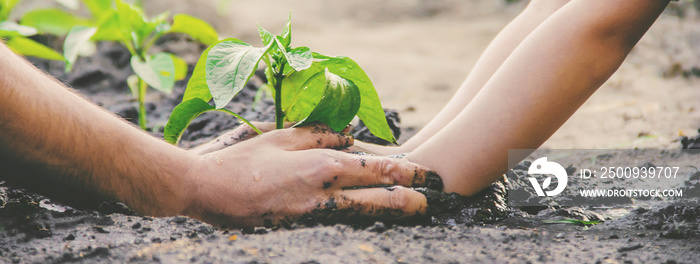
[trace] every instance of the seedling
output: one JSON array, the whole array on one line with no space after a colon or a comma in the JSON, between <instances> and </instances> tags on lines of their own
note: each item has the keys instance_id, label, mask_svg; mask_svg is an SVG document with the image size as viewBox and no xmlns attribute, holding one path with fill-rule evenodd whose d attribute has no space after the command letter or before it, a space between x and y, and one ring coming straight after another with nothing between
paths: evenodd
<instances>
[{"instance_id":1,"label":"seedling","mask_svg":"<svg viewBox=\"0 0 700 264\"><path fill-rule=\"evenodd\" d=\"M29 38L27 38L40 32L37 28L30 26L17 24L16 22L8 20L13 9L21 1L17 0L0 0L0 40L4 41L7 46L17 54L53 60L63 60L63 56L59 53L46 46L35 41Z\"/></svg>"},{"instance_id":2,"label":"seedling","mask_svg":"<svg viewBox=\"0 0 700 264\"><path fill-rule=\"evenodd\" d=\"M203 20L184 14L174 15L172 24L168 23L169 13L163 13L149 20L141 9L134 5L115 0L114 7L100 11L99 24L95 27L91 27L78 25L72 28L66 38L64 46L64 54L67 64L67 70L69 70L77 58L80 50L93 41L116 41L121 43L128 49L132 56L131 65L136 75L130 76L127 81L133 95L137 99L139 107L139 126L145 130L147 126L145 106L144 102L148 85L164 93L171 93L175 82L184 78L187 73L187 65L185 61L175 55L163 52L150 55L149 50L158 39L167 33L184 33L205 44L210 45L218 41L218 34L214 28ZM94 9L98 10L99 6Z\"/></svg>"},{"instance_id":3,"label":"seedling","mask_svg":"<svg viewBox=\"0 0 700 264\"><path fill-rule=\"evenodd\" d=\"M356 115L364 122L373 134L388 141L395 142L393 135L389 127L376 91L366 73L352 59L345 57L331 57L312 52L308 47L291 48L291 18L278 36L258 26L263 47L254 47L235 38L225 39L212 46L201 55L186 89L182 102L173 111L164 132L165 140L176 145L182 134L192 120L206 111L221 111L234 115L260 133L249 121L224 108L245 85L254 73L261 60L266 64L267 87L271 88L274 94L276 125L278 129L283 127L284 121L297 122L294 126L299 126L312 122L323 122L336 131L342 131ZM208 104L213 99L214 105Z\"/></svg>"},{"instance_id":4,"label":"seedling","mask_svg":"<svg viewBox=\"0 0 700 264\"><path fill-rule=\"evenodd\" d=\"M63 8L42 8L32 10L24 14L20 20L20 24L36 28L40 34L47 33L59 36L65 36L73 27L78 25L89 26L95 26L103 12L111 7L112 0L81 0L93 16L89 18L77 15L69 11L77 11L80 7L80 1L76 0L54 0L63 6Z\"/></svg>"}]
</instances>

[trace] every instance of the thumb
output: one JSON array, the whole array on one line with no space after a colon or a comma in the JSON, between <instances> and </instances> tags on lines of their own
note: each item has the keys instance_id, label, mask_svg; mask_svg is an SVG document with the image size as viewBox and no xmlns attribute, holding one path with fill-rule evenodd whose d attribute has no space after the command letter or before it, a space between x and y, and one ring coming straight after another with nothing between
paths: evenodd
<instances>
[{"instance_id":1,"label":"thumb","mask_svg":"<svg viewBox=\"0 0 700 264\"><path fill-rule=\"evenodd\" d=\"M343 149L353 145L354 141L352 135L335 131L323 123L313 123L305 126L274 131L266 134L268 140L280 146L284 149L290 151L320 148Z\"/></svg>"}]
</instances>

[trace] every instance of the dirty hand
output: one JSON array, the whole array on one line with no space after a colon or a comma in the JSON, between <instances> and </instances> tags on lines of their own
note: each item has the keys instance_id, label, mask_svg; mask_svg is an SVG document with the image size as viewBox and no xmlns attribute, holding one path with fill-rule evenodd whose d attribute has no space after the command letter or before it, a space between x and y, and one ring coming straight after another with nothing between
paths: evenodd
<instances>
[{"instance_id":1,"label":"dirty hand","mask_svg":"<svg viewBox=\"0 0 700 264\"><path fill-rule=\"evenodd\" d=\"M252 127L244 123L233 129L204 144L200 145L188 150L189 151L196 154L201 155L220 150L255 137L259 135ZM271 131L276 129L276 124L273 122L252 122L250 123L264 133ZM290 122L284 123L284 128L289 128L291 127L296 123ZM348 132L353 128L349 126L342 132ZM351 149L356 146L350 146Z\"/></svg>"},{"instance_id":2,"label":"dirty hand","mask_svg":"<svg viewBox=\"0 0 700 264\"><path fill-rule=\"evenodd\" d=\"M416 186L435 185L437 175L420 166L401 159L355 155L333 150L346 148L354 143L351 136L338 133L324 125L312 125L305 127L275 130L226 148L202 155L197 167L190 171L187 181L189 201L182 213L212 223L228 227L238 227L285 224L302 219L322 219L333 222L355 217L370 217L382 219L394 219L426 213L426 196L403 186ZM397 186L359 189L346 189L352 187L378 185ZM439 190L443 186L429 186Z\"/></svg>"},{"instance_id":3,"label":"dirty hand","mask_svg":"<svg viewBox=\"0 0 700 264\"><path fill-rule=\"evenodd\" d=\"M229 131L206 143L188 150L189 151L201 155L220 150L260 135L252 128L246 124L242 124L230 131ZM271 131L276 129L276 124L273 122L250 122L257 128L264 133ZM295 123L285 123L285 129L290 127Z\"/></svg>"}]
</instances>

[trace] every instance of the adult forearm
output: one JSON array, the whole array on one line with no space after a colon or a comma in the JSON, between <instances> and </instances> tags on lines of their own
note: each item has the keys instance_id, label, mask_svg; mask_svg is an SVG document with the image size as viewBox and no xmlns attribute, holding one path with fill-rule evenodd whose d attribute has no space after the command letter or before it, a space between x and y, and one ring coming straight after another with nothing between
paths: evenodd
<instances>
[{"instance_id":1,"label":"adult forearm","mask_svg":"<svg viewBox=\"0 0 700 264\"><path fill-rule=\"evenodd\" d=\"M195 157L180 149L158 140L135 128L108 112L91 103L39 71L27 62L14 54L4 45L0 45L0 122L0 165L11 171L32 170L31 174L2 175L2 179L30 182L48 182L66 189L65 193L74 193L81 190L120 200L145 213L157 215L178 213L181 209L170 206L151 208L146 205L156 203L161 199L179 199L183 193L180 181L171 179L182 173L187 173L189 161ZM180 203L166 202L161 205L176 205Z\"/></svg>"}]
</instances>

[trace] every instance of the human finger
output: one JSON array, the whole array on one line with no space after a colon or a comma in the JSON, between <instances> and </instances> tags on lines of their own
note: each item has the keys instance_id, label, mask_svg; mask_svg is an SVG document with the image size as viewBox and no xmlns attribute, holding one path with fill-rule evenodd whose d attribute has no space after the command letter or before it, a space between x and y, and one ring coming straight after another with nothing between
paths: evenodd
<instances>
[{"instance_id":1,"label":"human finger","mask_svg":"<svg viewBox=\"0 0 700 264\"><path fill-rule=\"evenodd\" d=\"M359 155L341 152L332 153L340 168L336 175L329 175L334 178L324 180L324 188L328 188L332 187L341 188L363 187L381 185L401 185L409 187L424 187L439 191L443 191L443 183L439 175L433 171L421 165L399 158L392 158L380 156Z\"/></svg>"},{"instance_id":2,"label":"human finger","mask_svg":"<svg viewBox=\"0 0 700 264\"><path fill-rule=\"evenodd\" d=\"M335 131L323 123L313 123L305 126L273 131L265 135L265 140L288 151L306 150L319 148L342 149L352 145L354 140L352 135Z\"/></svg>"},{"instance_id":3,"label":"human finger","mask_svg":"<svg viewBox=\"0 0 700 264\"><path fill-rule=\"evenodd\" d=\"M351 222L381 220L393 220L420 215L424 215L427 211L427 200L424 195L411 189L399 186L393 186L384 188L371 188L339 191L331 195L327 201L323 203L318 203L312 211L306 214L301 217L302 222L311 223L326 223Z\"/></svg>"},{"instance_id":4,"label":"human finger","mask_svg":"<svg viewBox=\"0 0 700 264\"><path fill-rule=\"evenodd\" d=\"M234 129L229 131L206 143L198 146L189 150L200 155L220 150L227 147L234 145L241 142L255 137L259 135L252 127L247 124L242 124ZM251 122L254 126L264 133L274 130L276 128L276 124L272 122ZM291 127L295 123L288 123L290 122L284 124L285 128Z\"/></svg>"}]
</instances>

